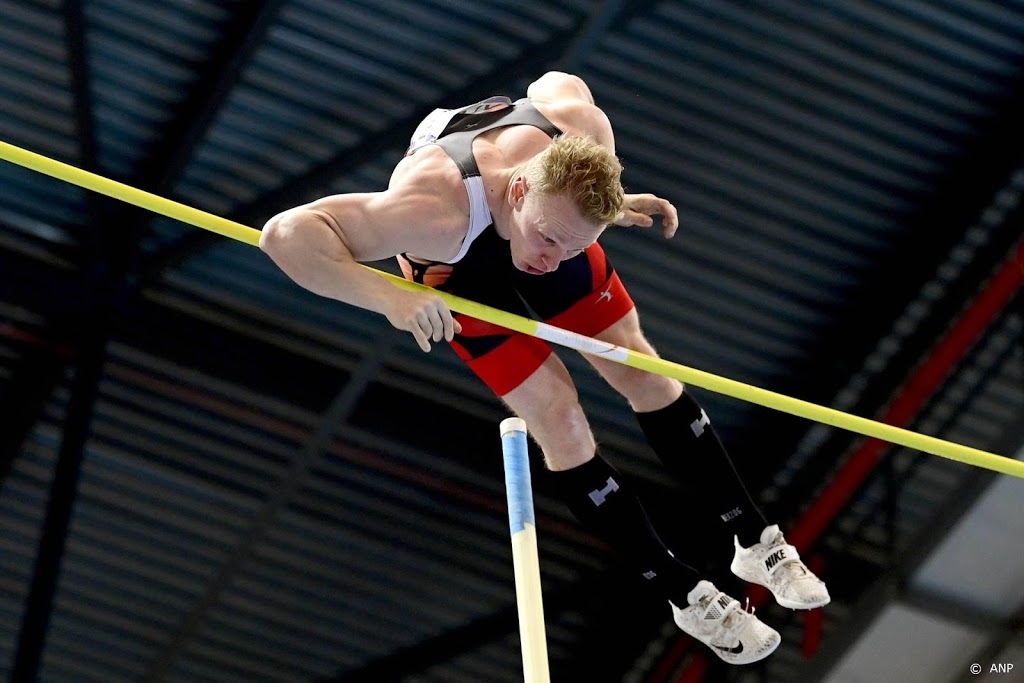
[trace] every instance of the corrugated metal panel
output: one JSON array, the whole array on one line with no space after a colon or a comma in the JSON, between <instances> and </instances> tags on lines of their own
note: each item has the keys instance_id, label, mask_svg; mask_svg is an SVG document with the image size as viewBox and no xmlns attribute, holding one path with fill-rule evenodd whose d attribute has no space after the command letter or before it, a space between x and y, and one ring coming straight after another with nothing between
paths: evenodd
<instances>
[{"instance_id":1,"label":"corrugated metal panel","mask_svg":"<svg viewBox=\"0 0 1024 683\"><path fill-rule=\"evenodd\" d=\"M71 161L79 160L79 145L67 58L64 24L56 3L17 3L0 1L0 16L5 17L0 27L0 97L5 103L0 110L0 139L20 143L40 153ZM6 247L24 249L51 249L50 244L69 240L64 224L73 223L83 208L83 191L68 184L55 182L40 183L37 175L5 163L0 168L0 182L6 189L0 217L6 227L0 238Z\"/></svg>"},{"instance_id":2,"label":"corrugated metal panel","mask_svg":"<svg viewBox=\"0 0 1024 683\"><path fill-rule=\"evenodd\" d=\"M382 189L402 151L405 119L460 92L518 93L542 69L574 62L615 124L629 189L662 193L679 205L684 227L671 243L651 231L613 230L602 240L638 303L651 342L673 360L765 387L796 386L828 396L833 361L855 375L835 404L853 404L868 382L895 382L891 358L913 335L895 333L855 376L857 357L832 358L822 346L842 336L850 303L890 275L878 270L911 244L965 238L949 255L939 293L955 291L957 274L1005 225L1020 196L997 195L989 207L990 232L910 220L941 200L935 190L987 134L1023 81L1024 5L958 2L783 2L751 8L702 0L657 3L365 2L290 0L253 7L243 3L82 1L89 98L75 102L66 3L0 1L0 139L85 165L78 125L95 124L100 170L118 177L154 176L155 149L177 141L187 164L159 178L186 202L256 224L301 196ZM160 275L132 271L113 330L44 660L44 679L300 680L350 673L510 609L513 599L495 428L505 410L447 349L426 355L379 317L302 293L256 250L226 241L196 249L191 228L159 218L142 240L143 254L172 259ZM106 228L78 189L3 163L0 176L0 277L17 272L0 292L0 389L26 370L32 345L65 341L47 332L77 306L76 241ZM68 393L61 385L0 488L0 672L10 668ZM1020 320L1006 317L936 399L921 429L941 428L951 438L989 447L1014 416L1021 361L1009 352ZM576 357L567 359L602 446L620 468L671 494L626 405ZM537 494L545 584L557 595L607 567L606 553L541 490ZM513 624L408 677L424 681L513 681L522 677ZM780 421L751 405L701 393L720 431L746 461L782 458L765 438ZM958 482L956 466L933 458L912 471L904 485L899 530L909 540ZM549 652L558 667L592 647L589 625L609 618L640 631L629 615L608 616L588 604L566 601L548 615ZM865 488L838 526L857 535L834 553L864 567L884 556L883 488ZM768 505L817 458L836 458L812 432L765 492ZM235 74L220 50L235 43L239 71L223 101L194 89L217 69ZM776 654L765 676L786 681L800 674L800 655L790 647ZM194 142L166 140L171 123L212 115ZM764 611L791 644L800 641L799 625L779 610ZM237 35L242 15L268 22L248 47ZM826 625L829 634L856 609L837 599ZM913 282L931 306L957 306L921 282ZM330 171L293 185L316 168Z\"/></svg>"},{"instance_id":3,"label":"corrugated metal panel","mask_svg":"<svg viewBox=\"0 0 1024 683\"><path fill-rule=\"evenodd\" d=\"M99 161L106 172L120 178L131 178L161 134L161 127L172 119L192 84L197 81L213 47L223 38L224 27L238 6L238 2L199 2L179 0L157 4L92 0L84 3L91 73L95 74L91 84L95 104L94 114L99 150Z\"/></svg>"}]
</instances>

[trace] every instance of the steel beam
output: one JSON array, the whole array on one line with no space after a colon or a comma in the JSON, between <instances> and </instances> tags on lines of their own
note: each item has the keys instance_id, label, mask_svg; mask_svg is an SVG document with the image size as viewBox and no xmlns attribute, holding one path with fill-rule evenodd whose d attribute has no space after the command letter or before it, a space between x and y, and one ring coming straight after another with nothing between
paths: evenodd
<instances>
[{"instance_id":1,"label":"steel beam","mask_svg":"<svg viewBox=\"0 0 1024 683\"><path fill-rule=\"evenodd\" d=\"M12 680L36 680L43 653L72 511L77 491L77 485L99 382L106 343L106 325L98 311L87 302L83 308L85 315L75 317L81 325L81 335L75 344L78 356L57 462L54 471L43 528L12 666ZM81 166L91 170L96 168L96 149L83 10L81 0L66 0L63 4L71 87L74 98L75 116L80 142ZM29 433L63 369L63 362L58 356L50 356L45 367L23 368L21 372L36 371L52 382L52 386L39 385L35 407L39 412L23 411L10 433L24 437ZM86 293L99 294L109 281L104 271L93 269ZM103 203L90 193L86 205L94 216L102 210ZM8 442L6 446L12 456L22 445ZM95 232L86 238L96 238ZM46 394L40 401L38 394Z\"/></svg>"}]
</instances>

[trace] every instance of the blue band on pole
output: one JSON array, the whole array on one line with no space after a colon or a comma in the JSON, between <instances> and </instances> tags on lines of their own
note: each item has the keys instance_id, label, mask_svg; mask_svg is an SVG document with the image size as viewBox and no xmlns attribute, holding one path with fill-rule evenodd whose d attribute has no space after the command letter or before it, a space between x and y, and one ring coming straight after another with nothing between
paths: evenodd
<instances>
[{"instance_id":1,"label":"blue band on pole","mask_svg":"<svg viewBox=\"0 0 1024 683\"><path fill-rule=\"evenodd\" d=\"M527 523L536 528L526 434L518 430L502 437L503 460L504 464L509 515L510 530L513 535L524 530Z\"/></svg>"}]
</instances>

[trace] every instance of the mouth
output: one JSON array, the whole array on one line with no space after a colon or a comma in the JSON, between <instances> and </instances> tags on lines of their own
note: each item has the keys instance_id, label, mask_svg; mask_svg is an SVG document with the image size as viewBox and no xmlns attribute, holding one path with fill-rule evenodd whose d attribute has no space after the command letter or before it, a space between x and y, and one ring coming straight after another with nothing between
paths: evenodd
<instances>
[{"instance_id":1,"label":"mouth","mask_svg":"<svg viewBox=\"0 0 1024 683\"><path fill-rule=\"evenodd\" d=\"M542 274L546 272L535 267L528 262L524 260L521 261L513 260L513 263L518 270L535 275Z\"/></svg>"}]
</instances>

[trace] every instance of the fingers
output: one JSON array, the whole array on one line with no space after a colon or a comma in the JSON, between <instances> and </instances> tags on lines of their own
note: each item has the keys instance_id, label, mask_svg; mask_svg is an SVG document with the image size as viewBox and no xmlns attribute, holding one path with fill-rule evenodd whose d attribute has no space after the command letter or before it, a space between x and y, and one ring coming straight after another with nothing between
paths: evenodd
<instances>
[{"instance_id":1,"label":"fingers","mask_svg":"<svg viewBox=\"0 0 1024 683\"><path fill-rule=\"evenodd\" d=\"M456 335L462 332L462 326L442 298L436 294L397 290L394 295L388 302L384 312L389 321L396 329L410 332L423 352L431 351L431 342L452 341Z\"/></svg>"},{"instance_id":2,"label":"fingers","mask_svg":"<svg viewBox=\"0 0 1024 683\"><path fill-rule=\"evenodd\" d=\"M439 342L443 339L445 339L447 334L445 321L442 316L441 311L436 308L433 308L428 311L428 320L431 338L435 342Z\"/></svg>"},{"instance_id":3,"label":"fingers","mask_svg":"<svg viewBox=\"0 0 1024 683\"><path fill-rule=\"evenodd\" d=\"M622 226L632 226L649 227L654 224L654 219L649 215L631 209L627 209L620 214L621 218L617 221L617 225Z\"/></svg>"},{"instance_id":4,"label":"fingers","mask_svg":"<svg viewBox=\"0 0 1024 683\"><path fill-rule=\"evenodd\" d=\"M455 334L461 332L461 325L448 310L446 311L446 315L442 316L443 326L443 337L445 341L452 341Z\"/></svg>"},{"instance_id":5,"label":"fingers","mask_svg":"<svg viewBox=\"0 0 1024 683\"><path fill-rule=\"evenodd\" d=\"M662 214L663 234L665 238L671 238L677 231L679 224L677 210L672 204L666 202L668 211Z\"/></svg>"},{"instance_id":6,"label":"fingers","mask_svg":"<svg viewBox=\"0 0 1024 683\"><path fill-rule=\"evenodd\" d=\"M397 320L405 320L405 324L399 323L394 326L410 331L419 346L424 352L429 352L431 348L431 342L452 341L455 335L462 332L462 326L454 317L451 311L440 297L429 296L412 301L406 316L400 316Z\"/></svg>"},{"instance_id":7,"label":"fingers","mask_svg":"<svg viewBox=\"0 0 1024 683\"><path fill-rule=\"evenodd\" d=\"M432 327L432 338L434 342L446 341L451 342L457 333L461 333L462 327L442 299L437 299L433 304L429 317Z\"/></svg>"},{"instance_id":8,"label":"fingers","mask_svg":"<svg viewBox=\"0 0 1024 683\"><path fill-rule=\"evenodd\" d=\"M428 353L431 349L429 341L430 334L425 325L416 324L414 323L409 330L413 335L421 350Z\"/></svg>"},{"instance_id":9,"label":"fingers","mask_svg":"<svg viewBox=\"0 0 1024 683\"><path fill-rule=\"evenodd\" d=\"M627 195L621 221L617 220L616 225L634 225L648 228L654 224L653 215L662 215L663 234L667 238L673 237L678 228L678 214L676 208L668 201L649 193L643 194Z\"/></svg>"}]
</instances>

